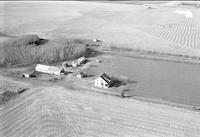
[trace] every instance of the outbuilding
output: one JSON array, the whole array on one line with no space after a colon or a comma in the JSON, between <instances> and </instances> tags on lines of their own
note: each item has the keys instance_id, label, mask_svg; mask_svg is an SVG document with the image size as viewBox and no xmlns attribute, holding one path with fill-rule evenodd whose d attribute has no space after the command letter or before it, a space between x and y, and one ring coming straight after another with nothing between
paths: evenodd
<instances>
[{"instance_id":1,"label":"outbuilding","mask_svg":"<svg viewBox=\"0 0 200 137\"><path fill-rule=\"evenodd\" d=\"M109 88L111 86L112 82L112 80L107 74L103 73L102 75L95 80L95 87L105 88Z\"/></svg>"},{"instance_id":2,"label":"outbuilding","mask_svg":"<svg viewBox=\"0 0 200 137\"><path fill-rule=\"evenodd\" d=\"M53 66L41 65L43 64L37 64L35 68L35 71L46 73L56 75L61 75L62 71L62 68L57 67Z\"/></svg>"},{"instance_id":3,"label":"outbuilding","mask_svg":"<svg viewBox=\"0 0 200 137\"><path fill-rule=\"evenodd\" d=\"M22 77L28 78L37 77L39 73L40 72L32 71L31 72L22 74Z\"/></svg>"}]
</instances>

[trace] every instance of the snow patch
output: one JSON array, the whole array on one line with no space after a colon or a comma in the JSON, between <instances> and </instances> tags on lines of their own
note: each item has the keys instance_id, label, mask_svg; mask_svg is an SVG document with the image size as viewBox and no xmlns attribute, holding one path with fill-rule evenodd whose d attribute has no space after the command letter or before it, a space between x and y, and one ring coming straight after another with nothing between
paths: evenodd
<instances>
[{"instance_id":1,"label":"snow patch","mask_svg":"<svg viewBox=\"0 0 200 137\"><path fill-rule=\"evenodd\" d=\"M186 18L190 18L194 16L193 15L191 11L189 10L183 11L185 10L175 10L174 13L182 14L185 15Z\"/></svg>"},{"instance_id":2,"label":"snow patch","mask_svg":"<svg viewBox=\"0 0 200 137\"><path fill-rule=\"evenodd\" d=\"M105 121L110 121L112 119L110 117L106 116L101 119Z\"/></svg>"},{"instance_id":3,"label":"snow patch","mask_svg":"<svg viewBox=\"0 0 200 137\"><path fill-rule=\"evenodd\" d=\"M88 111L92 111L94 109L90 107L85 107L87 108L83 108Z\"/></svg>"}]
</instances>

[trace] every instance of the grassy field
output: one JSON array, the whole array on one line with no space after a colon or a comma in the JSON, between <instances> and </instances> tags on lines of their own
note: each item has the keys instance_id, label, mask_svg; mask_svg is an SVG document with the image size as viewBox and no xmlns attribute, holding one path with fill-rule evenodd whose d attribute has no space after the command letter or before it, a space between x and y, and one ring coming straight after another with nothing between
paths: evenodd
<instances>
[{"instance_id":1,"label":"grassy field","mask_svg":"<svg viewBox=\"0 0 200 137\"><path fill-rule=\"evenodd\" d=\"M101 39L107 43L107 46L114 45L120 47L153 51L164 53L171 53L179 55L200 56L199 43L200 43L199 26L200 9L191 6L187 7L177 6L163 6L159 4L149 4L153 9L149 9L147 5L121 4L115 3L81 2L71 1L69 2L1 2L1 6L3 5L4 14L0 14L0 18L4 18L4 24L0 28L0 32L7 34L14 35L36 34L40 36L49 38L54 37L71 37L86 38L90 39L97 38ZM193 13L193 18L187 18L183 15L181 15L173 12L176 10L189 10ZM39 15L41 16L34 16Z\"/></svg>"}]
</instances>

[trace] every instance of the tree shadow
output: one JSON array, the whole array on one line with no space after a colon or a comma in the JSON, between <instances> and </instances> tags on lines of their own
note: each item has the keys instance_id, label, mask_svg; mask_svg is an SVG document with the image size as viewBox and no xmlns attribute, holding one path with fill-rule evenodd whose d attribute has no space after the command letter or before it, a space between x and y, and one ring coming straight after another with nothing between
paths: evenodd
<instances>
[{"instance_id":1,"label":"tree shadow","mask_svg":"<svg viewBox=\"0 0 200 137\"><path fill-rule=\"evenodd\" d=\"M63 71L62 73L65 75L72 74L74 72L70 71Z\"/></svg>"},{"instance_id":2,"label":"tree shadow","mask_svg":"<svg viewBox=\"0 0 200 137\"><path fill-rule=\"evenodd\" d=\"M111 77L112 81L112 82L111 86L114 87L118 87L124 85L128 84L125 82L126 81L120 80L119 79L115 77Z\"/></svg>"},{"instance_id":3,"label":"tree shadow","mask_svg":"<svg viewBox=\"0 0 200 137\"><path fill-rule=\"evenodd\" d=\"M111 86L114 87L119 87L123 85L131 84L135 84L139 82L132 80L125 80L114 77L111 77L112 81L112 82Z\"/></svg>"},{"instance_id":4,"label":"tree shadow","mask_svg":"<svg viewBox=\"0 0 200 137\"><path fill-rule=\"evenodd\" d=\"M40 39L34 43L37 45L42 45L48 43L50 41L47 39Z\"/></svg>"},{"instance_id":5,"label":"tree shadow","mask_svg":"<svg viewBox=\"0 0 200 137\"><path fill-rule=\"evenodd\" d=\"M21 94L30 89L28 88L21 88L21 90L17 93L20 94Z\"/></svg>"},{"instance_id":6,"label":"tree shadow","mask_svg":"<svg viewBox=\"0 0 200 137\"><path fill-rule=\"evenodd\" d=\"M95 76L91 74L87 74L86 78L87 77L88 78L93 77Z\"/></svg>"},{"instance_id":7,"label":"tree shadow","mask_svg":"<svg viewBox=\"0 0 200 137\"><path fill-rule=\"evenodd\" d=\"M91 65L91 67L99 67L96 65Z\"/></svg>"},{"instance_id":8,"label":"tree shadow","mask_svg":"<svg viewBox=\"0 0 200 137\"><path fill-rule=\"evenodd\" d=\"M127 83L136 84L139 82L137 81L131 80L127 80Z\"/></svg>"},{"instance_id":9,"label":"tree shadow","mask_svg":"<svg viewBox=\"0 0 200 137\"><path fill-rule=\"evenodd\" d=\"M93 48L89 47L87 47L85 55L87 58L94 57L99 56L97 55L102 55L103 53Z\"/></svg>"}]
</instances>

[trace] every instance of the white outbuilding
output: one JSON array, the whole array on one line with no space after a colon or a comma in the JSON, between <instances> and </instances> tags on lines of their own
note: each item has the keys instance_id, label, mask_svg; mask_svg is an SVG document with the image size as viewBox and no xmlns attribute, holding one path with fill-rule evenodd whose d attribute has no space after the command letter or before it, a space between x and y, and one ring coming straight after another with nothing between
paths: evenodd
<instances>
[{"instance_id":1,"label":"white outbuilding","mask_svg":"<svg viewBox=\"0 0 200 137\"><path fill-rule=\"evenodd\" d=\"M110 87L112 83L112 79L107 75L105 73L103 74L95 80L95 87L105 88L109 88Z\"/></svg>"},{"instance_id":2,"label":"white outbuilding","mask_svg":"<svg viewBox=\"0 0 200 137\"><path fill-rule=\"evenodd\" d=\"M102 41L96 38L95 39L94 37L93 42L100 42Z\"/></svg>"},{"instance_id":3,"label":"white outbuilding","mask_svg":"<svg viewBox=\"0 0 200 137\"><path fill-rule=\"evenodd\" d=\"M46 73L56 75L61 75L62 69L54 66L50 66L39 64L37 64L35 68L35 71Z\"/></svg>"},{"instance_id":4,"label":"white outbuilding","mask_svg":"<svg viewBox=\"0 0 200 137\"><path fill-rule=\"evenodd\" d=\"M36 77L40 74L39 73L35 71L30 71L32 72L29 72L22 74L22 77L29 78Z\"/></svg>"}]
</instances>

